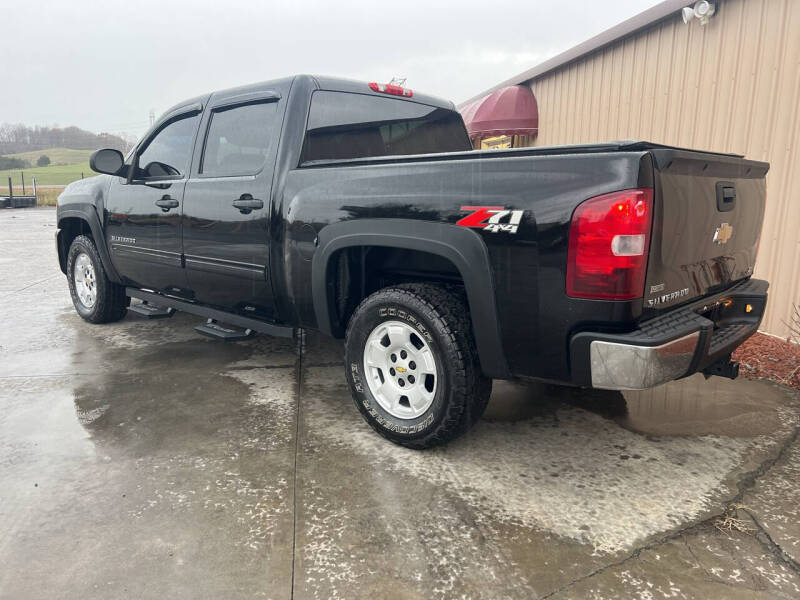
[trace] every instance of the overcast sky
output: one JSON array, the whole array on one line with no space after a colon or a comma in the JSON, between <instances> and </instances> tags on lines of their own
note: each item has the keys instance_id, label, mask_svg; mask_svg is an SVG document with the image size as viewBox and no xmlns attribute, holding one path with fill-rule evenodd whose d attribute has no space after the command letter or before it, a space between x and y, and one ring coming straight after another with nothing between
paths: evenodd
<instances>
[{"instance_id":1,"label":"overcast sky","mask_svg":"<svg viewBox=\"0 0 800 600\"><path fill-rule=\"evenodd\" d=\"M3 0L0 50L0 122L19 122L31 125L75 125L93 131L125 132L138 137L147 128L150 109L158 114L183 99L214 90L299 73L323 74L386 82L394 75L406 77L408 87L450 99L458 103L658 3L654 0L462 0L455 2L421 0L353 2L348 0L275 2L254 0L139 0L91 2L86 0L19 2Z\"/></svg>"}]
</instances>

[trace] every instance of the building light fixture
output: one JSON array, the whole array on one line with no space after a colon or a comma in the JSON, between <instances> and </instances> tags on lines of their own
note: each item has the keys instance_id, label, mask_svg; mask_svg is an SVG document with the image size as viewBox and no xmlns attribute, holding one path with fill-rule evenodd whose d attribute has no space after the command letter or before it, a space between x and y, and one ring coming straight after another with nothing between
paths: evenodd
<instances>
[{"instance_id":1,"label":"building light fixture","mask_svg":"<svg viewBox=\"0 0 800 600\"><path fill-rule=\"evenodd\" d=\"M699 0L692 6L683 7L681 13L684 23L688 24L693 19L698 19L701 25L706 25L711 17L715 14L715 4L706 0Z\"/></svg>"}]
</instances>

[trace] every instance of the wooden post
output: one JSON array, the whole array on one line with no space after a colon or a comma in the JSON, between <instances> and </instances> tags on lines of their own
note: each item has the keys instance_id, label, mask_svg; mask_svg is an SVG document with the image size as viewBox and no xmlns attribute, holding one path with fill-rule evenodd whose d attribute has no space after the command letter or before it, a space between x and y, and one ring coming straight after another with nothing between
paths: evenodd
<instances>
[{"instance_id":1,"label":"wooden post","mask_svg":"<svg viewBox=\"0 0 800 600\"><path fill-rule=\"evenodd\" d=\"M8 179L9 191L9 198L10 206L13 206L13 192L12 179L9 175Z\"/></svg>"},{"instance_id":2,"label":"wooden post","mask_svg":"<svg viewBox=\"0 0 800 600\"><path fill-rule=\"evenodd\" d=\"M33 194L34 198L37 198L37 190L36 181L35 177L32 178Z\"/></svg>"},{"instance_id":3,"label":"wooden post","mask_svg":"<svg viewBox=\"0 0 800 600\"><path fill-rule=\"evenodd\" d=\"M24 196L26 195L25 182L24 176L24 172L21 171L21 175L22 189L22 195Z\"/></svg>"},{"instance_id":4,"label":"wooden post","mask_svg":"<svg viewBox=\"0 0 800 600\"><path fill-rule=\"evenodd\" d=\"M81 172L81 179L84 179L84 174L85 173Z\"/></svg>"}]
</instances>

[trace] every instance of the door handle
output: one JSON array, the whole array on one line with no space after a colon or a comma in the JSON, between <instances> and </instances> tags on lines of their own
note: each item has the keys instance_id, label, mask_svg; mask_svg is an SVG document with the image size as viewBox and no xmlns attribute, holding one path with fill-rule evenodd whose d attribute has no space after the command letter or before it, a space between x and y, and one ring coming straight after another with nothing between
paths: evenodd
<instances>
[{"instance_id":1,"label":"door handle","mask_svg":"<svg viewBox=\"0 0 800 600\"><path fill-rule=\"evenodd\" d=\"M163 212L167 212L171 209L179 206L179 202L168 195L165 195L160 199L154 202L157 206L161 207Z\"/></svg>"},{"instance_id":2,"label":"door handle","mask_svg":"<svg viewBox=\"0 0 800 600\"><path fill-rule=\"evenodd\" d=\"M736 192L734 183L730 182L717 182L716 187L717 209L721 212L727 212L734 209L736 201Z\"/></svg>"},{"instance_id":3,"label":"door handle","mask_svg":"<svg viewBox=\"0 0 800 600\"><path fill-rule=\"evenodd\" d=\"M263 208L263 200L255 199L249 194L242 194L239 199L234 200L232 205L236 208L239 209L242 214L247 214L253 210Z\"/></svg>"}]
</instances>

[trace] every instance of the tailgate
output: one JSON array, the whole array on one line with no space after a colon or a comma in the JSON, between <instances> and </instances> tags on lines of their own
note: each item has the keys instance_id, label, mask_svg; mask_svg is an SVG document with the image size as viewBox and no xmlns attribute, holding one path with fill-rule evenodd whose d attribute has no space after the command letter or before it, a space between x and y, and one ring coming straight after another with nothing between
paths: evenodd
<instances>
[{"instance_id":1,"label":"tailgate","mask_svg":"<svg viewBox=\"0 0 800 600\"><path fill-rule=\"evenodd\" d=\"M652 151L654 172L655 206L652 237L644 295L644 316L652 316L696 298L719 292L752 275L763 221L766 196L765 178L769 165L761 162L749 161L737 156L661 148Z\"/></svg>"}]
</instances>

